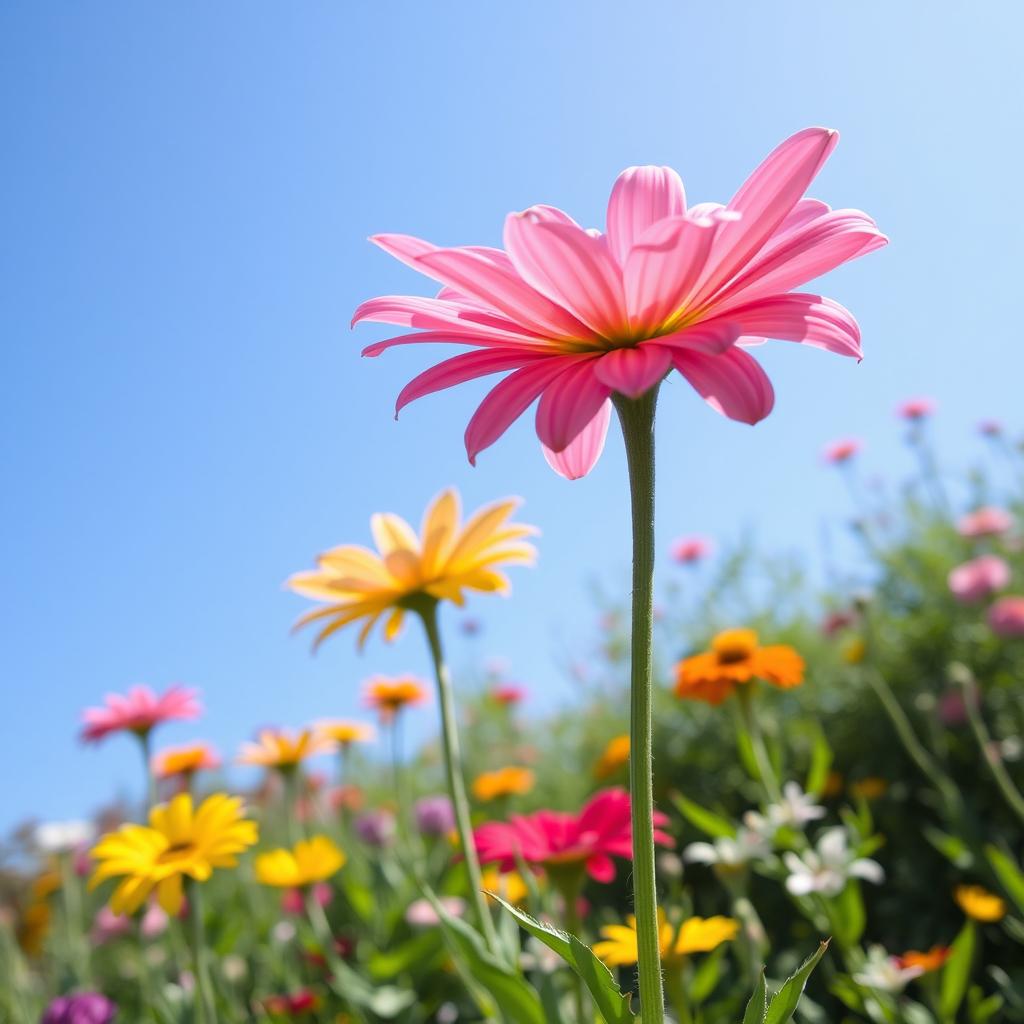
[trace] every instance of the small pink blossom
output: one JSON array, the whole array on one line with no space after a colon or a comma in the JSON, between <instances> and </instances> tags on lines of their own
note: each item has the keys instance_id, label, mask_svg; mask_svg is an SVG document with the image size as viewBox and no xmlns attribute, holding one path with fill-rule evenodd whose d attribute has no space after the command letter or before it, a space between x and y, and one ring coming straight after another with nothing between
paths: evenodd
<instances>
[{"instance_id":1,"label":"small pink blossom","mask_svg":"<svg viewBox=\"0 0 1024 1024\"><path fill-rule=\"evenodd\" d=\"M705 537L694 535L695 536L682 537L673 542L671 549L671 555L674 561L680 564L694 564L708 557L713 550L713 542Z\"/></svg>"},{"instance_id":2,"label":"small pink blossom","mask_svg":"<svg viewBox=\"0 0 1024 1024\"><path fill-rule=\"evenodd\" d=\"M1010 566L1001 558L994 555L984 555L960 565L950 571L948 578L949 589L957 600L965 604L973 604L981 601L1007 586L1011 577Z\"/></svg>"},{"instance_id":3,"label":"small pink blossom","mask_svg":"<svg viewBox=\"0 0 1024 1024\"><path fill-rule=\"evenodd\" d=\"M935 411L937 406L934 400L926 397L919 397L904 401L896 408L897 417L913 422L921 421L931 416Z\"/></svg>"},{"instance_id":4,"label":"small pink blossom","mask_svg":"<svg viewBox=\"0 0 1024 1024\"><path fill-rule=\"evenodd\" d=\"M829 612L821 623L821 631L826 636L833 636L837 633L856 624L859 617L854 609L840 609Z\"/></svg>"},{"instance_id":5,"label":"small pink blossom","mask_svg":"<svg viewBox=\"0 0 1024 1024\"><path fill-rule=\"evenodd\" d=\"M97 912L89 933L89 939L91 944L98 946L128 933L132 930L132 918L127 915L115 914L105 903Z\"/></svg>"},{"instance_id":6,"label":"small pink blossom","mask_svg":"<svg viewBox=\"0 0 1024 1024\"><path fill-rule=\"evenodd\" d=\"M960 519L957 525L957 531L961 536L972 539L999 535L1007 532L1014 526L1014 518L1009 512L1001 508L993 506L983 506L967 514Z\"/></svg>"},{"instance_id":7,"label":"small pink blossom","mask_svg":"<svg viewBox=\"0 0 1024 1024\"><path fill-rule=\"evenodd\" d=\"M508 706L516 705L522 702L527 696L527 691L525 687L515 683L508 682L496 684L491 690L490 693L491 698L496 702L503 705Z\"/></svg>"},{"instance_id":8,"label":"small pink blossom","mask_svg":"<svg viewBox=\"0 0 1024 1024\"><path fill-rule=\"evenodd\" d=\"M155 902L150 902L140 922L140 933L145 938L150 939L159 937L167 930L169 919L167 913ZM183 906L179 916L183 915L187 909Z\"/></svg>"},{"instance_id":9,"label":"small pink blossom","mask_svg":"<svg viewBox=\"0 0 1024 1024\"><path fill-rule=\"evenodd\" d=\"M858 438L839 439L829 444L823 449L822 458L827 464L840 465L848 462L862 450L862 443Z\"/></svg>"},{"instance_id":10,"label":"small pink blossom","mask_svg":"<svg viewBox=\"0 0 1024 1024\"><path fill-rule=\"evenodd\" d=\"M301 915L305 913L305 899L302 890L297 888L289 888L282 893L281 900L282 909L285 913L293 915ZM319 906L326 907L330 904L333 894L331 887L322 881L313 885L313 895Z\"/></svg>"},{"instance_id":11,"label":"small pink blossom","mask_svg":"<svg viewBox=\"0 0 1024 1024\"><path fill-rule=\"evenodd\" d=\"M179 685L172 685L159 697L147 686L139 685L131 688L126 695L112 694L107 695L103 707L86 708L82 716L84 724L81 734L82 739L87 742L98 742L115 732L126 731L145 736L159 723L171 720L187 720L199 717L201 710L196 691Z\"/></svg>"},{"instance_id":12,"label":"small pink blossom","mask_svg":"<svg viewBox=\"0 0 1024 1024\"><path fill-rule=\"evenodd\" d=\"M1004 428L1002 422L996 419L984 419L978 423L978 429L981 434L986 437L998 437L1002 435Z\"/></svg>"},{"instance_id":13,"label":"small pink blossom","mask_svg":"<svg viewBox=\"0 0 1024 1024\"><path fill-rule=\"evenodd\" d=\"M1002 637L1011 637L1024 636L1024 596L1018 596L1014 595L1001 598L992 605L988 613L988 621L993 632Z\"/></svg>"}]
</instances>

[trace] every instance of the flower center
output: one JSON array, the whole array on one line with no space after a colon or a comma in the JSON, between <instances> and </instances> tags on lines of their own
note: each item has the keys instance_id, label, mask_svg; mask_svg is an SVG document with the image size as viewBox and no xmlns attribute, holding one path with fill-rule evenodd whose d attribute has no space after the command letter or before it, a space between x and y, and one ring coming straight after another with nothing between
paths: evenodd
<instances>
[{"instance_id":1,"label":"flower center","mask_svg":"<svg viewBox=\"0 0 1024 1024\"><path fill-rule=\"evenodd\" d=\"M190 842L184 842L170 845L157 857L157 863L161 865L166 865L189 859L195 853L195 845Z\"/></svg>"},{"instance_id":2,"label":"flower center","mask_svg":"<svg viewBox=\"0 0 1024 1024\"><path fill-rule=\"evenodd\" d=\"M746 660L752 656L758 645L758 634L753 630L744 628L725 630L715 636L711 645L712 650L721 664L730 664Z\"/></svg>"}]
</instances>

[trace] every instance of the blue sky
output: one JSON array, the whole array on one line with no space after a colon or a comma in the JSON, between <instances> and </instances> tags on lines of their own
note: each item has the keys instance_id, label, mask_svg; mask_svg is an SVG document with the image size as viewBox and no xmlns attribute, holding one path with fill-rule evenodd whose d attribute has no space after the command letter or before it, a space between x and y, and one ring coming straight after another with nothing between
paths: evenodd
<instances>
[{"instance_id":1,"label":"blue sky","mask_svg":"<svg viewBox=\"0 0 1024 1024\"><path fill-rule=\"evenodd\" d=\"M75 742L79 709L136 681L198 685L209 709L201 724L167 727L164 742L206 736L229 752L258 725L357 711L359 682L373 672L427 669L418 636L356 656L350 635L339 636L315 658L288 627L303 605L280 582L328 545L368 539L369 514L392 509L414 519L439 488L456 483L471 506L510 493L525 496L524 517L543 527L539 568L516 572L512 600L479 598L471 610L486 622L479 653L510 657L512 674L555 705L574 699L555 655L586 644L594 619L586 579L619 580L629 555L624 465L617 439L589 479L569 485L545 467L527 418L469 468L460 437L485 383L424 400L392 421L396 391L433 357L412 347L362 361L358 351L387 328L347 329L352 308L372 294L431 291L429 284L366 244L369 233L401 230L444 243L499 243L503 214L539 201L564 206L583 222L600 225L613 177L630 163L669 163L682 172L690 198L725 200L759 159L786 134L813 123L839 128L843 140L812 192L835 205L865 208L893 239L888 249L832 274L822 289L856 311L867 351L862 365L779 342L759 351L777 387L776 413L754 430L719 418L680 384L665 390L660 417L660 550L679 532L706 532L726 542L750 527L767 550L801 551L813 567L822 526L847 511L841 483L818 465L821 444L849 432L866 438L871 469L894 476L909 466L891 410L907 394L932 394L942 403L936 430L951 464L973 457L975 420L993 414L1019 426L1021 368L1015 315L1022 231L1020 5L939 5L922 18L918 5L787 3L303 3L48 4L13 0L0 8L2 398L4 713L0 721L0 772L7 781L0 822L79 814L136 782L135 752L125 739L88 751ZM453 639L455 661L466 658L465 640Z\"/></svg>"}]
</instances>

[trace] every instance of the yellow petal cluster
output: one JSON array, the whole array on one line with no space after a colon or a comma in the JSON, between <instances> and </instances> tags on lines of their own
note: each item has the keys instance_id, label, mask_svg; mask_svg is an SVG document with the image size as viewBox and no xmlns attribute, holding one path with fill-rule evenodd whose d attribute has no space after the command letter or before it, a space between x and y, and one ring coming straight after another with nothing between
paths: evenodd
<instances>
[{"instance_id":1,"label":"yellow petal cluster","mask_svg":"<svg viewBox=\"0 0 1024 1024\"><path fill-rule=\"evenodd\" d=\"M346 860L345 854L326 835L316 835L307 840L298 841L292 849L280 848L259 855L255 862L256 877L264 885L286 888L297 888L307 886L328 879L343 867Z\"/></svg>"},{"instance_id":2,"label":"yellow petal cluster","mask_svg":"<svg viewBox=\"0 0 1024 1024\"><path fill-rule=\"evenodd\" d=\"M306 759L317 754L334 751L335 747L333 740L319 731L307 728L294 733L285 730L267 729L261 731L256 741L243 744L237 759L239 763L287 770L293 768Z\"/></svg>"},{"instance_id":3,"label":"yellow petal cluster","mask_svg":"<svg viewBox=\"0 0 1024 1024\"><path fill-rule=\"evenodd\" d=\"M716 916L710 918L692 917L682 922L678 929L669 923L663 911L659 910L659 942L662 960L666 963L676 962L690 954L711 951L724 942L733 940L739 931L739 922L731 918ZM637 963L638 953L636 919L631 914L625 925L609 925L600 929L604 939L594 944L593 949L596 955L611 967L625 966Z\"/></svg>"},{"instance_id":4,"label":"yellow petal cluster","mask_svg":"<svg viewBox=\"0 0 1024 1024\"><path fill-rule=\"evenodd\" d=\"M465 591L508 593L511 585L499 566L511 564L533 565L537 551L523 539L536 532L533 527L508 521L519 503L517 499L507 499L482 508L462 524L459 495L454 489L445 490L431 503L424 514L420 535L400 516L383 512L371 517L371 528L377 550L349 544L328 551L318 557L316 570L293 574L285 584L294 591L325 605L303 615L296 624L296 629L314 622L323 624L314 642L314 648L338 630L357 621L363 621L357 644L362 647L375 625L384 617L384 638L390 642L400 633L410 601L418 596L464 604Z\"/></svg>"},{"instance_id":5,"label":"yellow petal cluster","mask_svg":"<svg viewBox=\"0 0 1024 1024\"><path fill-rule=\"evenodd\" d=\"M1000 897L977 885L960 885L955 890L954 895L956 901L965 914L971 919L986 923L996 922L1000 920L1006 915L1007 909L1005 901Z\"/></svg>"}]
</instances>

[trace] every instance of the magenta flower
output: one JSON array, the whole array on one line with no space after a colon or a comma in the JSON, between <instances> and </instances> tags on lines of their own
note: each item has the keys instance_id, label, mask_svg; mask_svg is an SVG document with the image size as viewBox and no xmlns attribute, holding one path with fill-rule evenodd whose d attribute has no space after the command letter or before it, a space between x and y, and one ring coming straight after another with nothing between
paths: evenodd
<instances>
[{"instance_id":1,"label":"magenta flower","mask_svg":"<svg viewBox=\"0 0 1024 1024\"><path fill-rule=\"evenodd\" d=\"M142 736L148 734L154 726L164 721L194 719L200 715L201 710L196 691L179 685L173 685L158 697L148 686L133 686L126 695L110 694L105 698L105 706L89 708L84 711L82 717L84 724L80 737L87 742L99 742L112 733L126 731Z\"/></svg>"},{"instance_id":2,"label":"magenta flower","mask_svg":"<svg viewBox=\"0 0 1024 1024\"><path fill-rule=\"evenodd\" d=\"M672 543L671 550L671 555L674 561L681 564L693 564L702 560L710 555L713 549L713 542L707 538L699 536L680 537Z\"/></svg>"},{"instance_id":3,"label":"magenta flower","mask_svg":"<svg viewBox=\"0 0 1024 1024\"><path fill-rule=\"evenodd\" d=\"M957 531L962 537L973 539L1000 535L1009 531L1014 526L1014 518L1009 512L1001 508L992 506L983 506L967 514L960 519L957 525Z\"/></svg>"},{"instance_id":4,"label":"magenta flower","mask_svg":"<svg viewBox=\"0 0 1024 1024\"><path fill-rule=\"evenodd\" d=\"M957 566L949 573L948 584L953 596L962 603L971 604L981 601L1007 586L1011 577L1010 566L1001 558L994 555L984 555Z\"/></svg>"},{"instance_id":5,"label":"magenta flower","mask_svg":"<svg viewBox=\"0 0 1024 1024\"><path fill-rule=\"evenodd\" d=\"M114 1003L101 994L93 992L84 992L76 994L58 997L50 1002L40 1020L40 1024L108 1024L113 1021L117 1013L117 1008Z\"/></svg>"},{"instance_id":6,"label":"magenta flower","mask_svg":"<svg viewBox=\"0 0 1024 1024\"><path fill-rule=\"evenodd\" d=\"M416 398L491 374L508 373L486 397L469 422L464 441L471 463L539 398L535 426L550 464L571 479L588 473L601 453L610 416L609 399L614 393L638 398L675 368L715 410L751 425L767 416L775 402L771 382L746 349L768 338L788 340L860 359L860 333L854 317L841 305L817 294L793 293L793 289L887 242L868 215L855 210L835 210L803 194L839 140L836 131L813 127L794 134L770 153L727 204L701 203L687 208L682 180L671 167L629 167L616 181L608 204L606 233L585 229L562 211L543 204L506 217L503 249L474 246L443 248L406 235L376 235L371 240L388 253L443 285L436 297L384 296L365 301L356 311L352 322L372 321L422 330L370 344L363 353L373 357L398 344L459 343L473 350L445 360L416 377L398 396L396 412Z\"/></svg>"},{"instance_id":7,"label":"magenta flower","mask_svg":"<svg viewBox=\"0 0 1024 1024\"><path fill-rule=\"evenodd\" d=\"M1015 596L1002 597L992 605L988 613L988 623L993 632L1002 637L1013 637L1024 636L1024 596Z\"/></svg>"},{"instance_id":8,"label":"magenta flower","mask_svg":"<svg viewBox=\"0 0 1024 1024\"><path fill-rule=\"evenodd\" d=\"M629 795L623 788L612 788L596 793L577 815L549 810L542 810L526 816L512 815L508 822L489 822L479 827L473 835L481 863L497 863L500 871L511 871L517 868L517 856L529 864L552 868L577 863L597 882L610 882L616 873L612 856L632 859L632 849ZM672 838L659 828L655 828L655 841L671 847ZM660 826L667 823L667 816L655 811L654 824Z\"/></svg>"},{"instance_id":9,"label":"magenta flower","mask_svg":"<svg viewBox=\"0 0 1024 1024\"><path fill-rule=\"evenodd\" d=\"M859 453L862 447L862 442L854 437L835 441L829 444L823 449L822 458L827 464L840 465L848 462Z\"/></svg>"},{"instance_id":10,"label":"magenta flower","mask_svg":"<svg viewBox=\"0 0 1024 1024\"><path fill-rule=\"evenodd\" d=\"M497 703L506 706L514 706L525 700L527 693L526 688L516 683L510 682L496 683L490 691L490 697Z\"/></svg>"},{"instance_id":11,"label":"magenta flower","mask_svg":"<svg viewBox=\"0 0 1024 1024\"><path fill-rule=\"evenodd\" d=\"M898 417L912 422L916 422L926 419L935 412L936 404L931 398L920 397L904 401L897 408L896 413Z\"/></svg>"}]
</instances>

